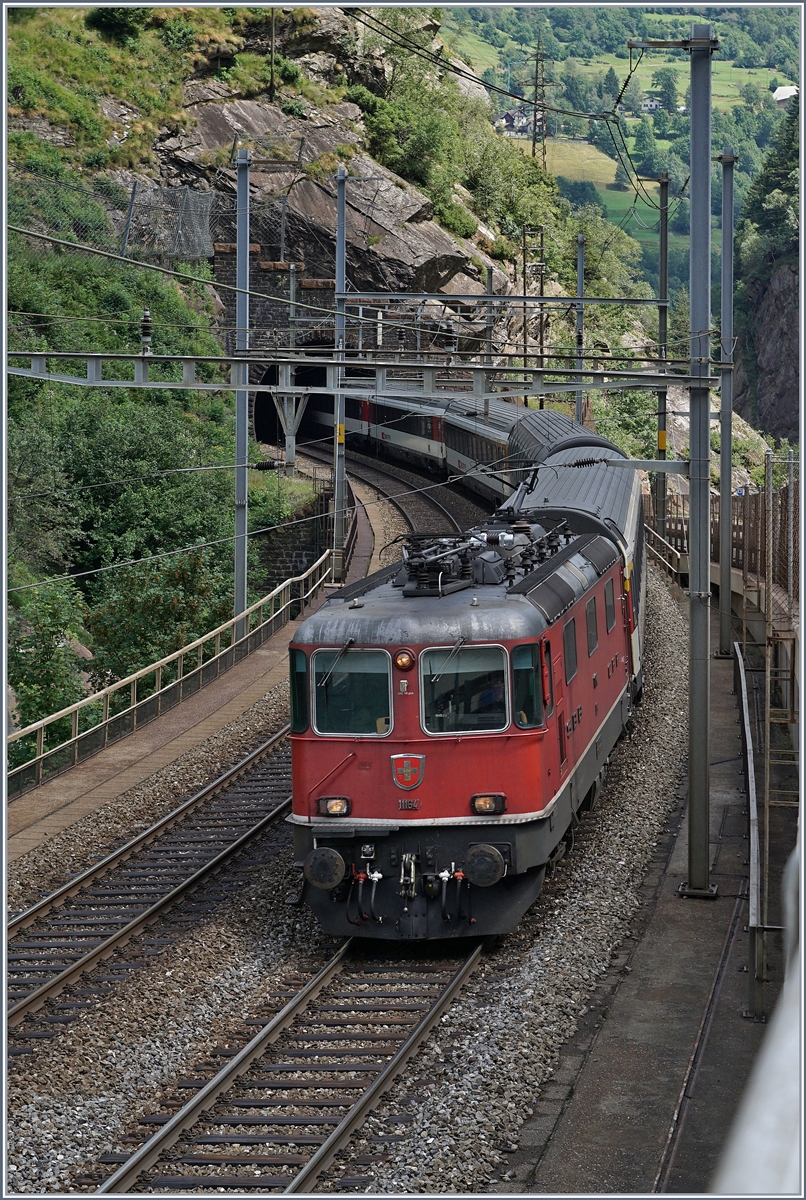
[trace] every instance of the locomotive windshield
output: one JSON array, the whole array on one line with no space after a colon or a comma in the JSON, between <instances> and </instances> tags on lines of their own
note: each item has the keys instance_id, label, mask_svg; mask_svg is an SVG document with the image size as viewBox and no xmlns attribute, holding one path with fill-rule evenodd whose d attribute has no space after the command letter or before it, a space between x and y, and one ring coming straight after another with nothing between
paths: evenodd
<instances>
[{"instance_id":1,"label":"locomotive windshield","mask_svg":"<svg viewBox=\"0 0 806 1200\"><path fill-rule=\"evenodd\" d=\"M431 733L499 731L507 727L506 660L504 650L498 647L470 647L459 649L446 648L425 651L421 657L425 729Z\"/></svg>"},{"instance_id":2,"label":"locomotive windshield","mask_svg":"<svg viewBox=\"0 0 806 1200\"><path fill-rule=\"evenodd\" d=\"M389 655L385 651L345 649L339 650L316 651L313 657L314 671L314 706L316 731L325 734L352 734L381 736L389 732L391 724L391 703L390 696L391 668Z\"/></svg>"}]
</instances>

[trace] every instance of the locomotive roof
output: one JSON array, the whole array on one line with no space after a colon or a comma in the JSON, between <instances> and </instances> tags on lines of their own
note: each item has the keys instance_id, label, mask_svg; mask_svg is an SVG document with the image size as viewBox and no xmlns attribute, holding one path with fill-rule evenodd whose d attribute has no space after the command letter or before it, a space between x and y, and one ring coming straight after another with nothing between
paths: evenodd
<instances>
[{"instance_id":1,"label":"locomotive roof","mask_svg":"<svg viewBox=\"0 0 806 1200\"><path fill-rule=\"evenodd\" d=\"M590 516L613 531L617 531L623 544L631 546L635 539L635 527L640 511L641 482L637 471L624 468L613 468L598 460L628 457L602 440L602 444L587 450L571 447L565 448L549 456L542 465L533 488L520 498L513 496L501 505L502 510L511 509L516 501L522 508L534 514L534 519L541 519L541 510L570 515L572 511ZM567 465L582 462L582 466Z\"/></svg>"},{"instance_id":2,"label":"locomotive roof","mask_svg":"<svg viewBox=\"0 0 806 1200\"><path fill-rule=\"evenodd\" d=\"M595 534L577 536L568 534L565 547L557 536L552 554L536 568L534 558L507 573L507 562L493 549L481 550L477 583L463 582L458 574L449 575L448 591L430 589L418 592L415 550L406 562L401 561L332 595L322 607L302 624L293 641L301 645L344 645L351 638L357 646L445 645L462 638L471 643L512 641L537 638L617 560L618 553L612 541ZM452 539L440 539L437 550Z\"/></svg>"},{"instance_id":3,"label":"locomotive roof","mask_svg":"<svg viewBox=\"0 0 806 1200\"><path fill-rule=\"evenodd\" d=\"M314 614L303 622L294 638L295 644L320 645L342 645L351 637L357 645L379 645L393 648L413 644L452 645L460 636L473 643L496 642L536 638L547 628L548 623L543 613L522 597L507 597L504 585L473 587L441 597L404 597L400 588L385 582L360 598L361 608L350 607L353 601L334 595Z\"/></svg>"}]
</instances>

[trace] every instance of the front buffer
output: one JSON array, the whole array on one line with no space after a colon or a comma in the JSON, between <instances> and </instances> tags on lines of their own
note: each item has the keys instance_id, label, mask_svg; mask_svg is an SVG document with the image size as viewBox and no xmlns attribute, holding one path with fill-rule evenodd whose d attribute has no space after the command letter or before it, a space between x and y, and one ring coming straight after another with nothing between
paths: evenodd
<instances>
[{"instance_id":1,"label":"front buffer","mask_svg":"<svg viewBox=\"0 0 806 1200\"><path fill-rule=\"evenodd\" d=\"M398 940L417 940L506 934L514 929L540 892L555 835L549 831L547 819L516 826L474 824L408 827L370 824L334 829L332 825L294 824L295 853L304 873L303 897L326 932L338 936L360 936ZM519 864L539 864L517 870Z\"/></svg>"}]
</instances>

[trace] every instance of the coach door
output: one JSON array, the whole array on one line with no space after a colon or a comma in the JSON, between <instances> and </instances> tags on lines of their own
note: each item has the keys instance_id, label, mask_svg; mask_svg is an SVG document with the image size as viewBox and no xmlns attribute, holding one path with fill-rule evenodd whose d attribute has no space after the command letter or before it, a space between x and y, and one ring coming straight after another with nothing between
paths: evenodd
<instances>
[{"instance_id":1,"label":"coach door","mask_svg":"<svg viewBox=\"0 0 806 1200\"><path fill-rule=\"evenodd\" d=\"M564 713L565 709L564 696L564 664L562 650L560 645L560 653L552 659L553 669L554 698L556 709L556 714L559 748L559 760L560 778L562 781L568 770L568 738Z\"/></svg>"}]
</instances>

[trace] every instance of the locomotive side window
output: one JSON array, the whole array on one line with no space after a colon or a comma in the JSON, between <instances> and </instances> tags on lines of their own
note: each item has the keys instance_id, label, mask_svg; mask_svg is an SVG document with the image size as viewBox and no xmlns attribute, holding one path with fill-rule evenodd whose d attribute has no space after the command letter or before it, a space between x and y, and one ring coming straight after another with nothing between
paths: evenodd
<instances>
[{"instance_id":1,"label":"locomotive side window","mask_svg":"<svg viewBox=\"0 0 806 1200\"><path fill-rule=\"evenodd\" d=\"M424 729L430 733L442 733L500 731L508 726L506 687L506 655L501 647L474 647L458 649L446 647L425 651L421 656L421 670Z\"/></svg>"},{"instance_id":2,"label":"locomotive side window","mask_svg":"<svg viewBox=\"0 0 806 1200\"><path fill-rule=\"evenodd\" d=\"M607 632L610 633L613 629L616 622L616 618L614 594L614 587L613 578L607 580L605 587L605 601L606 623Z\"/></svg>"},{"instance_id":3,"label":"locomotive side window","mask_svg":"<svg viewBox=\"0 0 806 1200\"><path fill-rule=\"evenodd\" d=\"M563 634L565 669L565 677L566 685L570 683L577 673L577 655L575 625L575 619L571 619L564 627Z\"/></svg>"},{"instance_id":4,"label":"locomotive side window","mask_svg":"<svg viewBox=\"0 0 806 1200\"><path fill-rule=\"evenodd\" d=\"M589 657L593 655L598 646L598 633L597 624L596 601L596 597L591 597L587 603L586 608L586 621L587 631L588 653Z\"/></svg>"},{"instance_id":5,"label":"locomotive side window","mask_svg":"<svg viewBox=\"0 0 806 1200\"><path fill-rule=\"evenodd\" d=\"M317 733L376 736L385 736L391 729L391 659L385 650L318 650L313 655L314 726Z\"/></svg>"},{"instance_id":6,"label":"locomotive side window","mask_svg":"<svg viewBox=\"0 0 806 1200\"><path fill-rule=\"evenodd\" d=\"M520 728L533 728L543 724L542 684L540 648L537 643L514 647L512 653L514 722Z\"/></svg>"},{"instance_id":7,"label":"locomotive side window","mask_svg":"<svg viewBox=\"0 0 806 1200\"><path fill-rule=\"evenodd\" d=\"M309 722L307 696L307 659L305 654L302 650L291 649L290 654L290 688L291 710L291 731L297 733L304 732L308 727Z\"/></svg>"}]
</instances>

